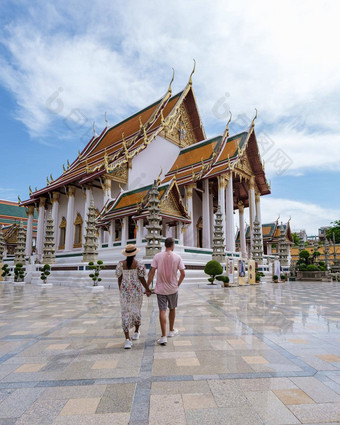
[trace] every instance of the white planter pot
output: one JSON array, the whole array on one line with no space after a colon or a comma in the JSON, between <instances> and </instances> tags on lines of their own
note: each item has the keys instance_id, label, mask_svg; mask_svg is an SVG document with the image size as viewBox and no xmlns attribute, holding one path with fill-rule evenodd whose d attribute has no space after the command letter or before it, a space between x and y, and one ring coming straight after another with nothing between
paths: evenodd
<instances>
[{"instance_id":1,"label":"white planter pot","mask_svg":"<svg viewBox=\"0 0 340 425\"><path fill-rule=\"evenodd\" d=\"M49 288L53 287L53 284L51 283L45 283L47 284L43 283L38 283L37 286L39 286L43 288Z\"/></svg>"},{"instance_id":2,"label":"white planter pot","mask_svg":"<svg viewBox=\"0 0 340 425\"><path fill-rule=\"evenodd\" d=\"M90 290L93 293L99 292L103 292L104 290L104 286L86 286L86 289Z\"/></svg>"}]
</instances>

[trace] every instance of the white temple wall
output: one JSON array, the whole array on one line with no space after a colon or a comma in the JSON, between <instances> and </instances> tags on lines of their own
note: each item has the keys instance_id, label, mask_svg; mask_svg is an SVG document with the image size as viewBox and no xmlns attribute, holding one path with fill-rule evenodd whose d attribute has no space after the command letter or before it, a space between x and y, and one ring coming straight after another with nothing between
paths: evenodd
<instances>
[{"instance_id":1,"label":"white temple wall","mask_svg":"<svg viewBox=\"0 0 340 425\"><path fill-rule=\"evenodd\" d=\"M94 188L92 189L94 204L96 209L101 210L103 206L103 202L104 196L103 190L100 188Z\"/></svg>"},{"instance_id":2,"label":"white temple wall","mask_svg":"<svg viewBox=\"0 0 340 425\"><path fill-rule=\"evenodd\" d=\"M157 136L150 144L147 148L134 157L132 161L132 168L129 172L128 186L128 190L131 190L148 185L154 181L158 176L162 168L162 178L168 172L178 156L180 149L179 147L159 136Z\"/></svg>"},{"instance_id":3,"label":"white temple wall","mask_svg":"<svg viewBox=\"0 0 340 425\"><path fill-rule=\"evenodd\" d=\"M56 248L57 251L58 249L59 243L60 231L59 227L61 223L62 217L67 217L67 202L68 198L63 194L61 194L59 200L58 216L57 221L56 230L57 228Z\"/></svg>"},{"instance_id":4,"label":"white temple wall","mask_svg":"<svg viewBox=\"0 0 340 425\"><path fill-rule=\"evenodd\" d=\"M197 247L197 224L199 219L202 215L202 202L196 190L193 190L193 213L194 233L194 247Z\"/></svg>"},{"instance_id":5,"label":"white temple wall","mask_svg":"<svg viewBox=\"0 0 340 425\"><path fill-rule=\"evenodd\" d=\"M74 212L73 223L71 224L73 224L78 213L80 214L83 220L84 225L85 225L86 217L84 217L85 201L85 199L80 189L76 189L75 192Z\"/></svg>"}]
</instances>

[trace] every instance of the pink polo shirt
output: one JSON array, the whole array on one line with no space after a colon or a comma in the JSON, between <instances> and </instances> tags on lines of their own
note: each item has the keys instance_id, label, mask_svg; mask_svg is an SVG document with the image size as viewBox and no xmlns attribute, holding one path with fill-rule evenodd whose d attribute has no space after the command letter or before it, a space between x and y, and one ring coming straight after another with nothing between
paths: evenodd
<instances>
[{"instance_id":1,"label":"pink polo shirt","mask_svg":"<svg viewBox=\"0 0 340 425\"><path fill-rule=\"evenodd\" d=\"M180 256L172 251L163 251L155 255L152 262L151 266L157 270L157 277L155 291L156 294L165 295L170 295L176 293L178 290L178 280L177 276L178 270L182 270L186 269Z\"/></svg>"}]
</instances>

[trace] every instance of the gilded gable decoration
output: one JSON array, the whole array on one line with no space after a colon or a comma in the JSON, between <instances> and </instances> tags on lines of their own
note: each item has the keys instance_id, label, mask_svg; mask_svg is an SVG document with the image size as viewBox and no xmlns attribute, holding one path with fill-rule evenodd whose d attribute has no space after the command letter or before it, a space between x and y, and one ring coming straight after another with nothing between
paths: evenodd
<instances>
[{"instance_id":1,"label":"gilded gable decoration","mask_svg":"<svg viewBox=\"0 0 340 425\"><path fill-rule=\"evenodd\" d=\"M168 119L165 126L164 130L164 134L166 138L173 142L177 145L181 147L185 147L193 144L197 141L193 130L191 124L189 116L185 107L182 102L177 110L176 108L175 114Z\"/></svg>"}]
</instances>

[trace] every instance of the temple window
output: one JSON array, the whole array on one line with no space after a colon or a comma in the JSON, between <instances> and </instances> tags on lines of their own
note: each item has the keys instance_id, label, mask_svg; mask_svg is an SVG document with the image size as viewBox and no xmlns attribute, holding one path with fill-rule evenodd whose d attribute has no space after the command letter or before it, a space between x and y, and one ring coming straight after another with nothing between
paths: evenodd
<instances>
[{"instance_id":1,"label":"temple window","mask_svg":"<svg viewBox=\"0 0 340 425\"><path fill-rule=\"evenodd\" d=\"M78 212L74 224L75 228L74 233L74 242L73 247L76 248L80 248L82 245L82 239L83 221L81 216Z\"/></svg>"},{"instance_id":2,"label":"temple window","mask_svg":"<svg viewBox=\"0 0 340 425\"><path fill-rule=\"evenodd\" d=\"M66 221L65 217L62 217L61 223L59 227L59 244L58 249L65 249L66 230Z\"/></svg>"}]
</instances>

